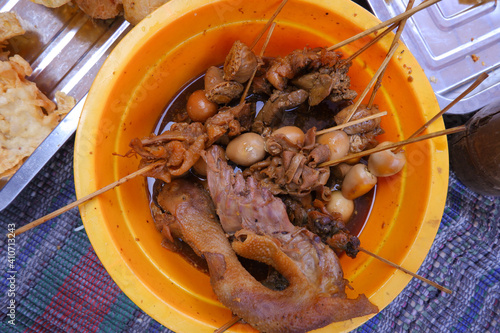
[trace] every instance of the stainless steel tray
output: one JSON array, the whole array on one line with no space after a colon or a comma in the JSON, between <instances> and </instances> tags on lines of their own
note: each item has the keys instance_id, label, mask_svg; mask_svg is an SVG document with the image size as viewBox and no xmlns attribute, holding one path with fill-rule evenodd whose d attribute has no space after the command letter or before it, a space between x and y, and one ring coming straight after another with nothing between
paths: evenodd
<instances>
[{"instance_id":1,"label":"stainless steel tray","mask_svg":"<svg viewBox=\"0 0 500 333\"><path fill-rule=\"evenodd\" d=\"M68 140L76 130L83 105L86 95L97 73L107 56L116 44L132 27L121 17L111 20L93 20L78 9L69 5L53 9L36 4L28 0L0 0L0 12L14 11L18 14L26 31L26 35L16 37L10 40L10 48L12 52L20 55L30 63L34 71L30 79L50 98L54 98L55 91L62 91L73 97L79 102L66 117L25 162L6 184L0 184L0 211L4 209L21 191L33 178L63 144Z\"/></svg>"},{"instance_id":2,"label":"stainless steel tray","mask_svg":"<svg viewBox=\"0 0 500 333\"><path fill-rule=\"evenodd\" d=\"M409 19L402 36L403 41L423 68L436 94L439 104L442 108L447 105L462 92L483 72L487 72L490 76L478 88L448 111L449 114L464 114L478 110L500 95L500 7L496 1L490 1L478 6L460 4L458 0L442 0L442 1L416 14ZM376 16L382 20L386 20L405 11L409 0L367 0ZM413 6L420 4L422 0L417 0Z\"/></svg>"}]
</instances>

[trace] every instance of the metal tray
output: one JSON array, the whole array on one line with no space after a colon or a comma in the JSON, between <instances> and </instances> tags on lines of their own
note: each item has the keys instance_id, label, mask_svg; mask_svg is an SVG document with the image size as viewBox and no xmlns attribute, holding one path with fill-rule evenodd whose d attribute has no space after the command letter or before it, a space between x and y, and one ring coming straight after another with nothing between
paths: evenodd
<instances>
[{"instance_id":1,"label":"metal tray","mask_svg":"<svg viewBox=\"0 0 500 333\"><path fill-rule=\"evenodd\" d=\"M74 97L78 103L65 118L25 162L21 168L12 176L8 182L0 185L0 211L4 209L21 191L33 178L63 144L69 139L76 130L86 95L97 73L107 56L119 40L130 30L131 26L121 17L111 20L93 20L75 7L68 5L53 9L36 4L28 0L0 0L0 12L15 11L22 22L27 34L13 38L9 42L11 51L20 55L30 63L34 71L30 78L48 97L53 99L56 91L62 91Z\"/></svg>"},{"instance_id":2,"label":"metal tray","mask_svg":"<svg viewBox=\"0 0 500 333\"><path fill-rule=\"evenodd\" d=\"M408 21L402 36L402 40L417 59L424 70L436 94L439 104L443 108L467 88L481 73L486 72L490 76L479 87L447 112L449 114L465 114L478 110L500 95L500 10L497 1L489 1L477 6L462 4L457 0L444 0L412 16ZM405 11L409 0L368 0L375 15L381 20L386 20ZM415 7L423 1L417 0L414 5Z\"/></svg>"}]
</instances>

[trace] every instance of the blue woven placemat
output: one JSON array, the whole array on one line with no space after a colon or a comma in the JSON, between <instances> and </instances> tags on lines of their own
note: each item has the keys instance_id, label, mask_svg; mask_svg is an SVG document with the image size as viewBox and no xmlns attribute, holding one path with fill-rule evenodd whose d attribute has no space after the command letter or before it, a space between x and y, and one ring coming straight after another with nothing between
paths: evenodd
<instances>
[{"instance_id":1,"label":"blue woven placemat","mask_svg":"<svg viewBox=\"0 0 500 333\"><path fill-rule=\"evenodd\" d=\"M126 297L109 276L95 254L84 230L75 231L82 223L77 208L66 213L16 238L14 246L15 252L14 261L10 261L7 237L0 237L0 332L172 332L147 315ZM400 295L387 307L355 332L500 332L500 263L499 240L500 198L484 197L469 191L451 174L448 198L438 234L428 255L418 273L454 291L451 296L414 278ZM73 144L71 139L10 206L0 213L0 231L5 235L11 223L16 227L52 212L75 199L72 164Z\"/></svg>"}]
</instances>

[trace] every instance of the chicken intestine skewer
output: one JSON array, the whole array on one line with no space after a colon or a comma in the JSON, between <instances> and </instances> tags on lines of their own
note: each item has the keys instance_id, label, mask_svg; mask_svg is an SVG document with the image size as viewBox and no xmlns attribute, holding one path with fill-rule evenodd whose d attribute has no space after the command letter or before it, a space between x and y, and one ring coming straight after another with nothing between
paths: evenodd
<instances>
[{"instance_id":1,"label":"chicken intestine skewer","mask_svg":"<svg viewBox=\"0 0 500 333\"><path fill-rule=\"evenodd\" d=\"M387 115L387 111L382 111L359 119L353 120L350 121L345 123L321 130L316 132L316 135L321 135L334 131L342 129L365 122L371 120Z\"/></svg>"}]
</instances>

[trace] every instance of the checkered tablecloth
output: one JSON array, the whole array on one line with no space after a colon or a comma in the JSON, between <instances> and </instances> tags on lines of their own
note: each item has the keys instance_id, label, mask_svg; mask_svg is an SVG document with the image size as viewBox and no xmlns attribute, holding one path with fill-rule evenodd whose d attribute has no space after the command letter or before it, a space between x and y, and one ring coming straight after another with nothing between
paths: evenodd
<instances>
[{"instance_id":1,"label":"checkered tablecloth","mask_svg":"<svg viewBox=\"0 0 500 333\"><path fill-rule=\"evenodd\" d=\"M78 228L82 223L78 210L74 209L16 238L14 267L10 267L7 238L0 236L0 332L172 332L146 314L127 298L110 277L97 257L84 230ZM500 198L480 196L468 190L451 174L447 202L438 234L430 251L418 273L454 291L451 296L414 278L400 295L387 307L355 332L500 332L500 263L499 244ZM21 225L54 211L75 199L72 162L73 156L73 143L71 139L52 159L14 202L0 213L0 231L5 236L10 224ZM15 325L11 324L11 300L15 300Z\"/></svg>"}]
</instances>

